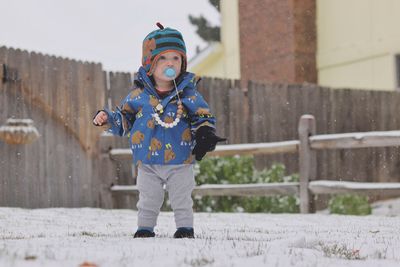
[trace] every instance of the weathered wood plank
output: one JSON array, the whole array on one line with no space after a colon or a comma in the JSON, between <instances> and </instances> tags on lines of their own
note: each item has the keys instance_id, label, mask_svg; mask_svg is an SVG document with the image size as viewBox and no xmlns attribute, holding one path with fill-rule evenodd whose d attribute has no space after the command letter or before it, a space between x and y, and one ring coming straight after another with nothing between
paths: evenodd
<instances>
[{"instance_id":1,"label":"weathered wood plank","mask_svg":"<svg viewBox=\"0 0 400 267\"><path fill-rule=\"evenodd\" d=\"M266 128L266 121L271 117L268 114L268 107L270 107L267 102L269 100L266 96L265 87L260 85L256 82L248 81L248 92L249 114L249 118L248 122L249 128L249 143L257 143L271 141L269 138L271 128ZM257 168L265 168L266 164L266 157L262 156L259 156L254 159L256 169ZM269 126L269 122L267 125Z\"/></svg>"},{"instance_id":2,"label":"weathered wood plank","mask_svg":"<svg viewBox=\"0 0 400 267\"><path fill-rule=\"evenodd\" d=\"M266 143L246 144L224 145L218 145L214 151L207 153L208 156L223 156L246 155L264 155L268 154L289 153L294 153L298 151L299 141L295 140L290 140L292 141L287 141Z\"/></svg>"},{"instance_id":3,"label":"weathered wood plank","mask_svg":"<svg viewBox=\"0 0 400 267\"><path fill-rule=\"evenodd\" d=\"M297 151L299 145L299 141L295 140L291 141L287 141L270 143L242 144L230 145L217 145L215 151L207 153L207 156L224 156L247 155L263 155L267 154L288 153L293 153ZM111 149L109 153L111 158L115 160L126 160L131 159L132 155L131 149Z\"/></svg>"},{"instance_id":4,"label":"weathered wood plank","mask_svg":"<svg viewBox=\"0 0 400 267\"><path fill-rule=\"evenodd\" d=\"M109 90L112 107L115 111L115 107L120 105L121 101L129 94L132 88L132 81L130 73L112 72L109 75L109 80L110 90ZM117 183L121 185L132 185L135 181L134 177L132 177L132 171L131 165L132 157L130 157L130 161L118 162L115 167L118 177ZM134 200L124 197L116 199L115 203L117 208L134 208ZM112 147L117 147L128 148L129 146L128 138L124 137L114 137Z\"/></svg>"},{"instance_id":5,"label":"weathered wood plank","mask_svg":"<svg viewBox=\"0 0 400 267\"><path fill-rule=\"evenodd\" d=\"M298 138L296 130L299 118L303 114L300 110L302 101L299 101L299 85L284 85L274 84L272 90L271 94L268 94L276 97L276 100L266 97L272 108L268 114L265 114L266 117L269 117L271 122L267 124L267 131L271 132L270 136L267 140L276 142L277 141L290 140ZM278 162L284 164L286 169L292 173L298 170L298 162L292 160L294 155L288 154L280 154L271 158L274 162ZM271 164L265 165L270 166ZM296 158L298 158L296 154Z\"/></svg>"},{"instance_id":6,"label":"weathered wood plank","mask_svg":"<svg viewBox=\"0 0 400 267\"><path fill-rule=\"evenodd\" d=\"M299 195L299 183L292 182L294 183L280 183L246 184L225 185L219 184L207 184L195 187L193 191L193 195L198 196L264 196L287 195ZM352 182L320 180L318 181L311 181L309 184L309 191L316 195L323 194L361 194L371 196L379 195L392 196L400 196L400 183L372 183ZM137 186L131 185L132 186L126 185L122 186L118 185L110 186L110 191L114 194L128 194L137 195L139 192Z\"/></svg>"},{"instance_id":7,"label":"weathered wood plank","mask_svg":"<svg viewBox=\"0 0 400 267\"><path fill-rule=\"evenodd\" d=\"M92 116L90 113L90 100L93 94L91 90L93 83L93 73L92 68L93 64L85 61L82 65L82 81L81 85L80 92L82 92L80 103L81 104L79 117L82 131L80 133L80 139L82 140L83 146L82 154L83 160L88 163L85 165L80 165L82 169L82 173L80 179L85 181L84 193L86 197L84 201L87 206L93 206L95 196L93 195L96 192L93 190L95 186L92 181L94 177L92 177L92 164L90 156L91 147L92 139L91 141L92 136L90 135L92 127L88 127L88 122L90 122Z\"/></svg>"},{"instance_id":8,"label":"weathered wood plank","mask_svg":"<svg viewBox=\"0 0 400 267\"><path fill-rule=\"evenodd\" d=\"M71 60L69 66L68 74L70 83L69 90L70 92L68 100L70 107L71 113L70 111L71 120L69 125L69 129L71 129L71 133L69 136L69 144L73 151L76 149L76 143L78 139L78 135L77 135L79 127L77 118L79 109L78 92L81 88L80 71L80 67L81 63L76 61ZM83 189L85 186L85 181L80 179L82 174L82 170L80 166L81 159L79 158L81 154L76 152L74 156L70 156L68 161L70 166L69 169L72 182L72 206L76 207L81 205L86 202L84 202Z\"/></svg>"},{"instance_id":9,"label":"weathered wood plank","mask_svg":"<svg viewBox=\"0 0 400 267\"><path fill-rule=\"evenodd\" d=\"M8 150L10 158L9 159L11 163L9 166L10 170L9 176L9 182L11 186L11 193L12 206L23 206L26 202L26 188L24 185L24 178L25 163L24 159L25 155L24 151L23 146L17 145L8 145ZM7 86L6 89L11 100L14 104L9 106L9 112L8 117L15 118L20 118L23 114L23 97L21 93L21 81L20 79L16 81L6 81ZM20 72L18 68L21 62L21 50L17 49L9 49L7 66L11 69L14 69L18 74L19 79Z\"/></svg>"},{"instance_id":10,"label":"weathered wood plank","mask_svg":"<svg viewBox=\"0 0 400 267\"><path fill-rule=\"evenodd\" d=\"M374 196L379 195L387 197L396 197L400 196L400 183L375 183L355 182L343 181L321 180L310 182L309 187L310 191L314 194L359 194L366 195L371 197Z\"/></svg>"},{"instance_id":11,"label":"weathered wood plank","mask_svg":"<svg viewBox=\"0 0 400 267\"><path fill-rule=\"evenodd\" d=\"M297 195L298 193L299 183L291 182L293 183L271 183L249 184L221 185L223 184L206 184L195 187L192 194L195 196L265 196L288 195ZM137 186L123 186L114 185L110 189L113 194L138 194L138 190Z\"/></svg>"},{"instance_id":12,"label":"weathered wood plank","mask_svg":"<svg viewBox=\"0 0 400 267\"><path fill-rule=\"evenodd\" d=\"M68 193L66 189L65 182L67 178L66 175L66 164L55 164L61 162L66 162L67 156L67 150L72 148L63 146L61 144L65 143L66 135L65 136L64 117L64 111L61 98L63 98L62 91L65 90L61 81L64 75L64 72L62 63L63 59L59 57L51 57L51 61L48 67L50 69L51 81L51 89L50 102L48 103L52 109L49 126L50 130L48 136L50 143L48 144L52 147L51 152L50 162L52 163L51 172L50 176L52 180L53 205L57 207L67 205Z\"/></svg>"},{"instance_id":13,"label":"weathered wood plank","mask_svg":"<svg viewBox=\"0 0 400 267\"><path fill-rule=\"evenodd\" d=\"M358 148L377 147L396 146L400 146L400 131L382 131L380 132L371 132L349 133L337 134L317 135L309 137L310 141L311 148L316 149L339 149Z\"/></svg>"},{"instance_id":14,"label":"weathered wood plank","mask_svg":"<svg viewBox=\"0 0 400 267\"><path fill-rule=\"evenodd\" d=\"M31 160L34 166L30 171L32 177L34 177L32 189L34 193L34 197L31 199L32 207L46 207L47 204L45 199L47 199L46 178L45 178L47 171L45 167L44 156L45 158L45 145L44 132L46 112L41 109L40 100L41 98L40 93L43 88L44 67L42 54L34 53L30 53L30 81L29 88L31 96L31 107L30 114L40 135L39 139L32 145L32 154L34 155Z\"/></svg>"},{"instance_id":15,"label":"weathered wood plank","mask_svg":"<svg viewBox=\"0 0 400 267\"><path fill-rule=\"evenodd\" d=\"M57 171L58 169L58 163L56 155L57 135L55 132L55 127L57 126L57 122L52 118L56 115L55 108L56 103L53 102L56 98L56 73L54 69L53 69L56 58L52 56L44 56L45 67L44 70L44 78L45 82L43 86L45 103L50 107L48 116L45 118L46 122L44 131L45 133L45 141L46 153L44 163L46 170L46 174L48 198L47 200L50 207L55 207L60 206L60 179Z\"/></svg>"},{"instance_id":16,"label":"weathered wood plank","mask_svg":"<svg viewBox=\"0 0 400 267\"><path fill-rule=\"evenodd\" d=\"M35 158L37 154L35 153L38 150L36 144L31 144L27 145L20 146L22 155L21 158L21 171L23 176L22 180L25 185L25 190L23 190L25 194L25 198L23 206L28 207L34 207L37 201L36 192L34 191L35 183L37 183L37 178L34 171L36 167L36 162ZM20 78L19 91L21 106L20 114L23 119L27 118L32 119L31 112L32 114L32 105L30 85L31 81L30 74L30 54L26 51L20 51L19 56L18 69Z\"/></svg>"},{"instance_id":17,"label":"weathered wood plank","mask_svg":"<svg viewBox=\"0 0 400 267\"><path fill-rule=\"evenodd\" d=\"M17 48L14 60L14 65L18 73L19 80L15 84L16 95L17 97L16 102L18 106L16 115L15 113L16 118L28 118L29 103L30 103L29 93L27 85L29 82L29 52L18 49ZM30 207L31 187L32 179L29 179L31 171L28 164L32 159L29 149L30 146L26 145L19 145L18 148L18 160L17 164L21 183L24 185L17 189L21 195L20 205Z\"/></svg>"},{"instance_id":18,"label":"weathered wood plank","mask_svg":"<svg viewBox=\"0 0 400 267\"><path fill-rule=\"evenodd\" d=\"M323 134L329 133L329 119L331 107L331 103L329 97L329 92L328 88L318 87L313 88L314 94L314 98L309 100L311 101L307 103L307 109L305 114L310 114L315 115L317 122L321 122L316 126L316 133ZM330 169L329 168L330 163L329 160L329 151L324 150L322 151L317 151L317 172L320 177L334 177L329 174ZM319 112L319 110L323 110L326 112ZM320 103L316 106L315 103Z\"/></svg>"},{"instance_id":19,"label":"weathered wood plank","mask_svg":"<svg viewBox=\"0 0 400 267\"><path fill-rule=\"evenodd\" d=\"M110 94L112 109L115 109L115 107L120 105L121 101L128 95L131 90L132 84L131 75L128 73L115 72L111 72L109 75L110 89Z\"/></svg>"},{"instance_id":20,"label":"weathered wood plank","mask_svg":"<svg viewBox=\"0 0 400 267\"><path fill-rule=\"evenodd\" d=\"M60 177L62 180L63 190L66 198L63 202L63 206L74 207L75 197L73 193L75 189L73 181L77 179L74 175L74 169L79 169L79 167L73 165L73 158L76 157L76 153L74 144L76 141L75 136L71 130L72 128L74 118L71 98L73 91L74 82L72 80L72 76L73 62L70 60L63 60L58 63L58 79L57 88L60 89L57 94L58 95L57 100L60 106L56 112L59 117L59 128L65 132L62 136L63 147L59 148L63 158L63 162L62 173L60 170Z\"/></svg>"},{"instance_id":21,"label":"weathered wood plank","mask_svg":"<svg viewBox=\"0 0 400 267\"><path fill-rule=\"evenodd\" d=\"M236 80L235 83L235 88L237 88L237 90L241 92L242 96L242 100L240 101L241 109L238 109L240 114L237 122L238 126L236 126L236 129L241 132L239 143L247 143L249 138L248 133L248 129L250 126L249 117L250 119L249 108L249 100L247 88L240 88L240 80ZM240 125L239 125L241 121L242 122L245 123Z\"/></svg>"},{"instance_id":22,"label":"weathered wood plank","mask_svg":"<svg viewBox=\"0 0 400 267\"><path fill-rule=\"evenodd\" d=\"M249 119L247 123L248 123L247 134L248 137L247 142L251 143L255 143L256 141L255 134L256 136L257 117L255 116L256 112L256 108L257 108L254 101L255 101L256 97L256 92L253 87L253 86L250 80L248 83L247 92L247 94L248 102L253 104L249 105L248 109L249 113Z\"/></svg>"},{"instance_id":23,"label":"weathered wood plank","mask_svg":"<svg viewBox=\"0 0 400 267\"><path fill-rule=\"evenodd\" d=\"M76 100L79 104L78 109L76 112L76 118L78 122L78 137L82 147L82 151L78 154L79 156L75 165L80 167L80 172L78 173L78 177L81 188L80 189L80 195L81 203L90 206L91 202L92 194L91 196L92 190L90 180L91 178L87 176L90 163L86 160L88 160L86 153L88 148L85 140L87 132L88 127L87 126L87 120L84 119L88 117L86 110L87 110L86 106L87 102L86 98L88 89L88 73L89 63L85 62L78 62L78 88L76 88ZM88 165L82 165L81 162L86 161Z\"/></svg>"},{"instance_id":24,"label":"weathered wood plank","mask_svg":"<svg viewBox=\"0 0 400 267\"><path fill-rule=\"evenodd\" d=\"M231 122L229 125L228 133L230 134L225 137L228 138L228 139L230 143L240 143L240 138L241 132L238 130L241 129L237 127L238 123L238 113L240 112L240 109L238 109L238 91L234 88L228 92L228 98L230 107L232 107L233 108L229 110L229 119ZM235 110L239 111L239 112L235 112Z\"/></svg>"},{"instance_id":25,"label":"weathered wood plank","mask_svg":"<svg viewBox=\"0 0 400 267\"><path fill-rule=\"evenodd\" d=\"M229 112L227 111L228 105L228 92L229 88L227 88L228 84L227 80L217 79L213 79L213 83L209 90L210 90L209 108L212 113L217 119L217 124L216 128L217 130L217 134L221 136L225 136L227 132L227 129L226 131L229 116ZM221 97L222 94L226 97Z\"/></svg>"},{"instance_id":26,"label":"weathered wood plank","mask_svg":"<svg viewBox=\"0 0 400 267\"><path fill-rule=\"evenodd\" d=\"M315 180L316 176L316 153L311 148L309 142L309 137L315 134L316 129L315 120L313 116L309 115L303 115L300 119L298 128L300 143L299 149L299 153L300 191L300 209L301 213L308 213L312 211L313 205L313 198L310 194L308 187L310 181Z\"/></svg>"},{"instance_id":27,"label":"weathered wood plank","mask_svg":"<svg viewBox=\"0 0 400 267\"><path fill-rule=\"evenodd\" d=\"M12 163L9 149L8 145L4 142L0 141L0 151L3 151L0 154L0 186L0 206L9 206L11 202L11 198L13 194L11 180L12 178L10 174L11 169L10 164ZM9 105L11 106L13 103L9 96L7 83L3 83L3 65L7 63L8 53L8 49L3 46L0 49L0 76L1 80L0 85L0 125L3 125L6 121L8 117L9 113Z\"/></svg>"},{"instance_id":28,"label":"weathered wood plank","mask_svg":"<svg viewBox=\"0 0 400 267\"><path fill-rule=\"evenodd\" d=\"M299 191L299 183L270 183L268 184L256 184L216 185L202 185L195 187L193 191L193 195L202 196L265 196L288 195L297 195Z\"/></svg>"},{"instance_id":29,"label":"weathered wood plank","mask_svg":"<svg viewBox=\"0 0 400 267\"><path fill-rule=\"evenodd\" d=\"M61 144L67 144L68 134L58 134L58 131L63 132L65 131L65 119L67 111L67 103L68 95L66 75L66 69L65 60L57 56L53 61L53 65L49 67L53 68L55 79L55 85L53 89L54 92L52 96L53 110L55 124L54 125L58 130L53 129L52 138L55 144L53 160L56 162L62 162L65 164L58 164L57 169L58 174L57 176L57 186L59 187L58 194L58 201L57 206L63 206L72 207L72 197L70 193L72 188L68 174L69 165L65 163L68 162L69 152L72 148Z\"/></svg>"},{"instance_id":30,"label":"weathered wood plank","mask_svg":"<svg viewBox=\"0 0 400 267\"><path fill-rule=\"evenodd\" d=\"M93 162L90 176L92 177L92 194L95 201L95 205L98 207L107 208L112 208L112 200L111 195L109 192L109 186L112 182L114 170L114 167L108 156L101 152L102 151L100 143L102 138L100 138L102 130L97 127L92 126L91 121L94 114L106 104L108 96L108 91L106 85L106 72L103 71L100 63L93 66L93 79L91 91L92 96L90 99L90 112L92 115L89 119L88 123L90 130L90 134L92 139L91 144L91 158Z\"/></svg>"},{"instance_id":31,"label":"weathered wood plank","mask_svg":"<svg viewBox=\"0 0 400 267\"><path fill-rule=\"evenodd\" d=\"M213 90L220 95L216 96L220 101L219 107L220 105L221 109L219 116L220 117L219 121L217 118L217 123L220 123L220 129L219 131L217 127L217 133L222 135L223 136L228 136L229 132L229 127L230 121L229 112L230 108L229 104L229 92L232 88L231 87L231 80L227 79L223 79L225 80L222 80L222 87L218 90ZM221 97L220 98L221 94L226 97Z\"/></svg>"}]
</instances>

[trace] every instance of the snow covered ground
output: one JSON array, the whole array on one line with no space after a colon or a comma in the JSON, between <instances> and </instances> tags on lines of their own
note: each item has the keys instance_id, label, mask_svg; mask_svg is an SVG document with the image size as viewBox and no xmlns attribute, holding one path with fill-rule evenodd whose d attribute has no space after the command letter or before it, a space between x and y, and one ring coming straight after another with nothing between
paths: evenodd
<instances>
[{"instance_id":1,"label":"snow covered ground","mask_svg":"<svg viewBox=\"0 0 400 267\"><path fill-rule=\"evenodd\" d=\"M400 266L400 216L375 215L359 217L321 214L302 215L278 214L280 215L262 214L195 213L196 239L192 240L187 239L179 240L171 238L175 230L172 213L161 213L156 230L156 239L132 239L136 226L136 212L129 210L105 210L88 208L72 209L59 208L55 209L40 209L32 210L13 208L0 208L0 266L78 266L84 262L89 262L98 266L192 266L196 267L207 266L321 266L325 267L332 266Z\"/></svg>"}]
</instances>

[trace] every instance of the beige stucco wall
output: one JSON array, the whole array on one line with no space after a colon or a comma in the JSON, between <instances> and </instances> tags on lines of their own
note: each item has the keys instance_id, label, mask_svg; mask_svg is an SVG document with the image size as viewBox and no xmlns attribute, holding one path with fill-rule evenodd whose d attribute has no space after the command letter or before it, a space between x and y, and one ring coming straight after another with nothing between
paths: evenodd
<instances>
[{"instance_id":1,"label":"beige stucco wall","mask_svg":"<svg viewBox=\"0 0 400 267\"><path fill-rule=\"evenodd\" d=\"M240 58L239 35L239 17L238 0L221 0L221 37L223 48L224 54L223 58L224 74L225 78L240 79Z\"/></svg>"},{"instance_id":2,"label":"beige stucco wall","mask_svg":"<svg viewBox=\"0 0 400 267\"><path fill-rule=\"evenodd\" d=\"M369 89L394 90L396 86L395 55L400 52L400 35L398 30L400 23L400 0L317 0L317 55L318 83L325 86Z\"/></svg>"},{"instance_id":3,"label":"beige stucco wall","mask_svg":"<svg viewBox=\"0 0 400 267\"><path fill-rule=\"evenodd\" d=\"M194 64L189 64L189 70L198 74L196 75L223 78L240 79L240 60L239 37L238 0L221 0L221 44L213 46L213 51L209 52L206 57L203 57L201 61Z\"/></svg>"},{"instance_id":4,"label":"beige stucco wall","mask_svg":"<svg viewBox=\"0 0 400 267\"><path fill-rule=\"evenodd\" d=\"M220 43L216 43L205 49L207 50L202 53L206 53L206 55L200 55L200 59L197 59L195 63L189 61L188 70L200 76L223 78L224 73L223 58L223 48Z\"/></svg>"}]
</instances>

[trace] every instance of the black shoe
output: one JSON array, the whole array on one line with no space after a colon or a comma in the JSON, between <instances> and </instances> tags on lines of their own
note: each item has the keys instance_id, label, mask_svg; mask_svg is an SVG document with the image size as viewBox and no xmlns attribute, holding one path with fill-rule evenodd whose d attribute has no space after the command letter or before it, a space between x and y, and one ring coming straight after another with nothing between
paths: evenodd
<instances>
[{"instance_id":1,"label":"black shoe","mask_svg":"<svg viewBox=\"0 0 400 267\"><path fill-rule=\"evenodd\" d=\"M176 232L175 232L173 237L176 238L194 238L194 230L192 229L182 228L178 228Z\"/></svg>"},{"instance_id":2,"label":"black shoe","mask_svg":"<svg viewBox=\"0 0 400 267\"><path fill-rule=\"evenodd\" d=\"M139 230L134 234L134 238L144 238L155 237L155 233L148 230Z\"/></svg>"}]
</instances>

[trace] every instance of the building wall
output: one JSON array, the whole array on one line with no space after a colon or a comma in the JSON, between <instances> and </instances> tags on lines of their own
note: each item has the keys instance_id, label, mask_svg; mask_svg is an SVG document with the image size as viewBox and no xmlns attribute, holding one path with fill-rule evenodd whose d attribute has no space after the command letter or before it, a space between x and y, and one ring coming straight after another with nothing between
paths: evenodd
<instances>
[{"instance_id":1,"label":"building wall","mask_svg":"<svg viewBox=\"0 0 400 267\"><path fill-rule=\"evenodd\" d=\"M318 50L317 55L318 83L323 86L388 90L393 90L397 87L396 74L395 55L400 52L400 37L397 26L400 22L398 14L400 10L400 0L337 0L333 1L317 0L317 32L318 40L317 44Z\"/></svg>"},{"instance_id":2,"label":"building wall","mask_svg":"<svg viewBox=\"0 0 400 267\"><path fill-rule=\"evenodd\" d=\"M238 0L221 0L221 42L217 44L210 44L210 47L204 50L200 55L196 55L189 63L189 70L201 76L215 77L219 78L240 79L240 65L239 42L239 37Z\"/></svg>"},{"instance_id":3,"label":"building wall","mask_svg":"<svg viewBox=\"0 0 400 267\"><path fill-rule=\"evenodd\" d=\"M239 0L239 17L241 76L243 81L250 80L256 81L277 82L298 83L307 82L314 83L317 81L316 70L316 59L315 52L316 48L315 13L315 0L305 0L301 1L291 0Z\"/></svg>"},{"instance_id":4,"label":"building wall","mask_svg":"<svg viewBox=\"0 0 400 267\"><path fill-rule=\"evenodd\" d=\"M221 37L223 48L223 65L224 67L223 72L223 77L233 79L240 79L240 57L239 34L239 7L238 0L221 0Z\"/></svg>"},{"instance_id":5,"label":"building wall","mask_svg":"<svg viewBox=\"0 0 400 267\"><path fill-rule=\"evenodd\" d=\"M223 47L221 43L212 44L199 54L195 56L195 58L190 59L188 63L188 70L200 76L214 77L219 78L224 78L224 70L223 61L224 63L223 56Z\"/></svg>"}]
</instances>

